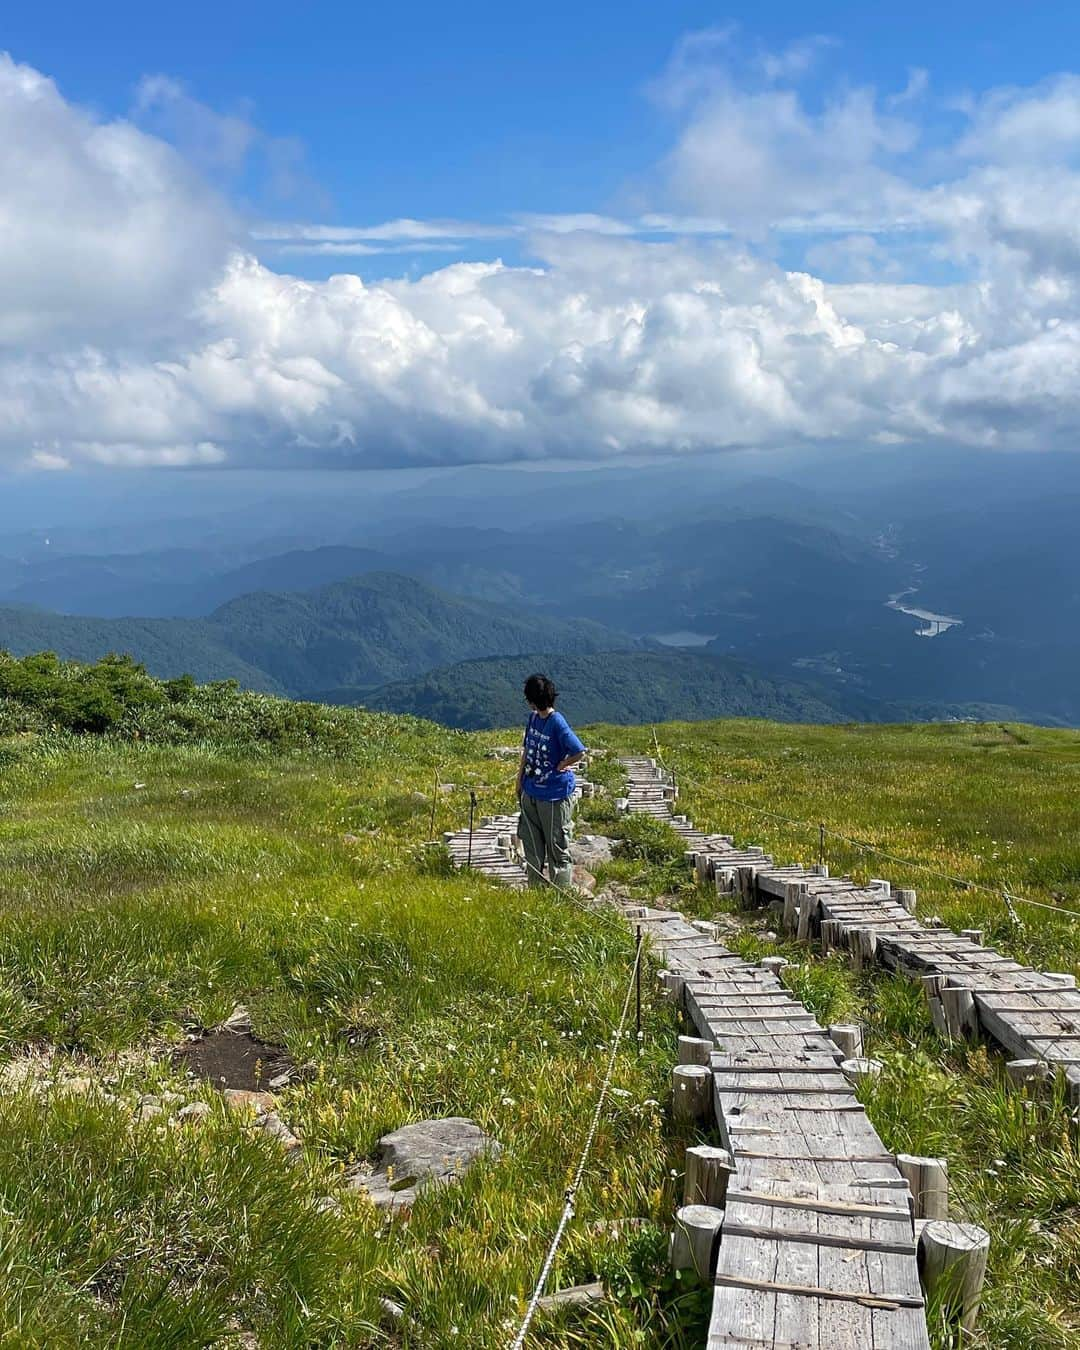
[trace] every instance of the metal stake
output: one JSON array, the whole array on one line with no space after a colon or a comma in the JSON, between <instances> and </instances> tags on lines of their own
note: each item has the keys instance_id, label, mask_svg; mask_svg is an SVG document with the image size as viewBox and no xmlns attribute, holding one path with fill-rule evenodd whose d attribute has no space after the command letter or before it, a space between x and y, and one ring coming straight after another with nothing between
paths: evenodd
<instances>
[{"instance_id":1,"label":"metal stake","mask_svg":"<svg viewBox=\"0 0 1080 1350\"><path fill-rule=\"evenodd\" d=\"M826 827L823 821L819 825L819 855L818 859L819 865L824 865L825 859L825 841Z\"/></svg>"},{"instance_id":2,"label":"metal stake","mask_svg":"<svg viewBox=\"0 0 1080 1350\"><path fill-rule=\"evenodd\" d=\"M643 1044L641 1020L641 966L642 932L640 925L637 925L636 931L635 977L636 991L636 1037L639 1056L643 1052Z\"/></svg>"},{"instance_id":3,"label":"metal stake","mask_svg":"<svg viewBox=\"0 0 1080 1350\"><path fill-rule=\"evenodd\" d=\"M436 768L434 776L432 801L429 825L429 841L434 839L434 830L436 813L436 809L440 780L440 775Z\"/></svg>"}]
</instances>

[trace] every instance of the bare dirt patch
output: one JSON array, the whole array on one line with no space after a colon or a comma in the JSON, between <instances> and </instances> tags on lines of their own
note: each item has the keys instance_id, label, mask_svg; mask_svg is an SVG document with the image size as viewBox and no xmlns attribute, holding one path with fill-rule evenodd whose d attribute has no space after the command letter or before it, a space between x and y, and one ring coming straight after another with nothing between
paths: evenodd
<instances>
[{"instance_id":1,"label":"bare dirt patch","mask_svg":"<svg viewBox=\"0 0 1080 1350\"><path fill-rule=\"evenodd\" d=\"M264 1091L284 1084L276 1081L284 1075L286 1081L294 1067L294 1061L285 1049L262 1041L249 1032L239 1033L226 1030L213 1030L182 1046L176 1053L176 1062L194 1076L206 1080L219 1089L240 1089L250 1091Z\"/></svg>"}]
</instances>

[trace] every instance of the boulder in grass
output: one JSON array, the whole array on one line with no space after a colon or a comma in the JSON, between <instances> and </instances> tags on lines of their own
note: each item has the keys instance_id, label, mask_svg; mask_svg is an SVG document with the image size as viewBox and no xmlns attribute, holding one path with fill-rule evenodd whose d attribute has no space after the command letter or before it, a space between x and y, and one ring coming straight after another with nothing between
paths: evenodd
<instances>
[{"instance_id":1,"label":"boulder in grass","mask_svg":"<svg viewBox=\"0 0 1080 1350\"><path fill-rule=\"evenodd\" d=\"M231 1014L221 1025L221 1030L237 1035L251 1035L252 1027L250 1014L245 1005L237 1004Z\"/></svg>"},{"instance_id":2,"label":"boulder in grass","mask_svg":"<svg viewBox=\"0 0 1080 1350\"><path fill-rule=\"evenodd\" d=\"M429 1186L447 1184L456 1180L480 1157L498 1155L501 1146L473 1121L461 1116L427 1120L405 1126L382 1137L379 1142L380 1158L377 1170L366 1175L358 1169L348 1176L350 1186L365 1193L378 1208L394 1209L411 1207L420 1191Z\"/></svg>"},{"instance_id":3,"label":"boulder in grass","mask_svg":"<svg viewBox=\"0 0 1080 1350\"><path fill-rule=\"evenodd\" d=\"M613 856L613 840L601 835L584 835L570 843L570 852L572 861L587 868L593 868L597 865L611 861Z\"/></svg>"}]
</instances>

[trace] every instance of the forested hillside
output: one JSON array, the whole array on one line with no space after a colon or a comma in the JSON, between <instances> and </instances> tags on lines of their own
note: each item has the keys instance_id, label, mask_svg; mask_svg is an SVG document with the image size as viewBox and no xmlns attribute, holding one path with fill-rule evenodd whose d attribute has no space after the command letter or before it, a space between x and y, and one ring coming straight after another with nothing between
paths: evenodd
<instances>
[{"instance_id":1,"label":"forested hillside","mask_svg":"<svg viewBox=\"0 0 1080 1350\"><path fill-rule=\"evenodd\" d=\"M636 645L631 638L588 620L559 619L452 596L411 578L390 573L374 573L305 592L257 592L229 602L204 619L93 619L26 609L0 609L0 647L18 655L48 649L67 659L93 661L110 652L129 654L154 674L168 679L188 672L200 680L232 678L251 688L310 697L338 687L351 694L475 655L503 655L558 644L563 650L596 651Z\"/></svg>"},{"instance_id":2,"label":"forested hillside","mask_svg":"<svg viewBox=\"0 0 1080 1350\"><path fill-rule=\"evenodd\" d=\"M456 728L481 729L513 725L522 718L522 682L531 671L548 672L560 690L560 707L574 722L647 723L656 721L758 716L777 720L826 723L853 720L883 720L887 710L867 699L841 691L823 692L808 684L765 676L738 661L683 651L613 652L585 655L546 654L467 661L380 688L364 699L366 706L425 717Z\"/></svg>"}]
</instances>

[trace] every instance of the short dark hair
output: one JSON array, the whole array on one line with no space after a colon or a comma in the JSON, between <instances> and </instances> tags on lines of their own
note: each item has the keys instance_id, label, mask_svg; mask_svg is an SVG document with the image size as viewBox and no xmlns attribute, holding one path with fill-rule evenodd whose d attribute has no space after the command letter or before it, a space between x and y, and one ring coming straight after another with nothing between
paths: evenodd
<instances>
[{"instance_id":1,"label":"short dark hair","mask_svg":"<svg viewBox=\"0 0 1080 1350\"><path fill-rule=\"evenodd\" d=\"M556 687L550 678L543 674L536 673L529 676L525 682L524 689L524 696L528 702L538 708L548 708L553 707L558 696Z\"/></svg>"}]
</instances>

